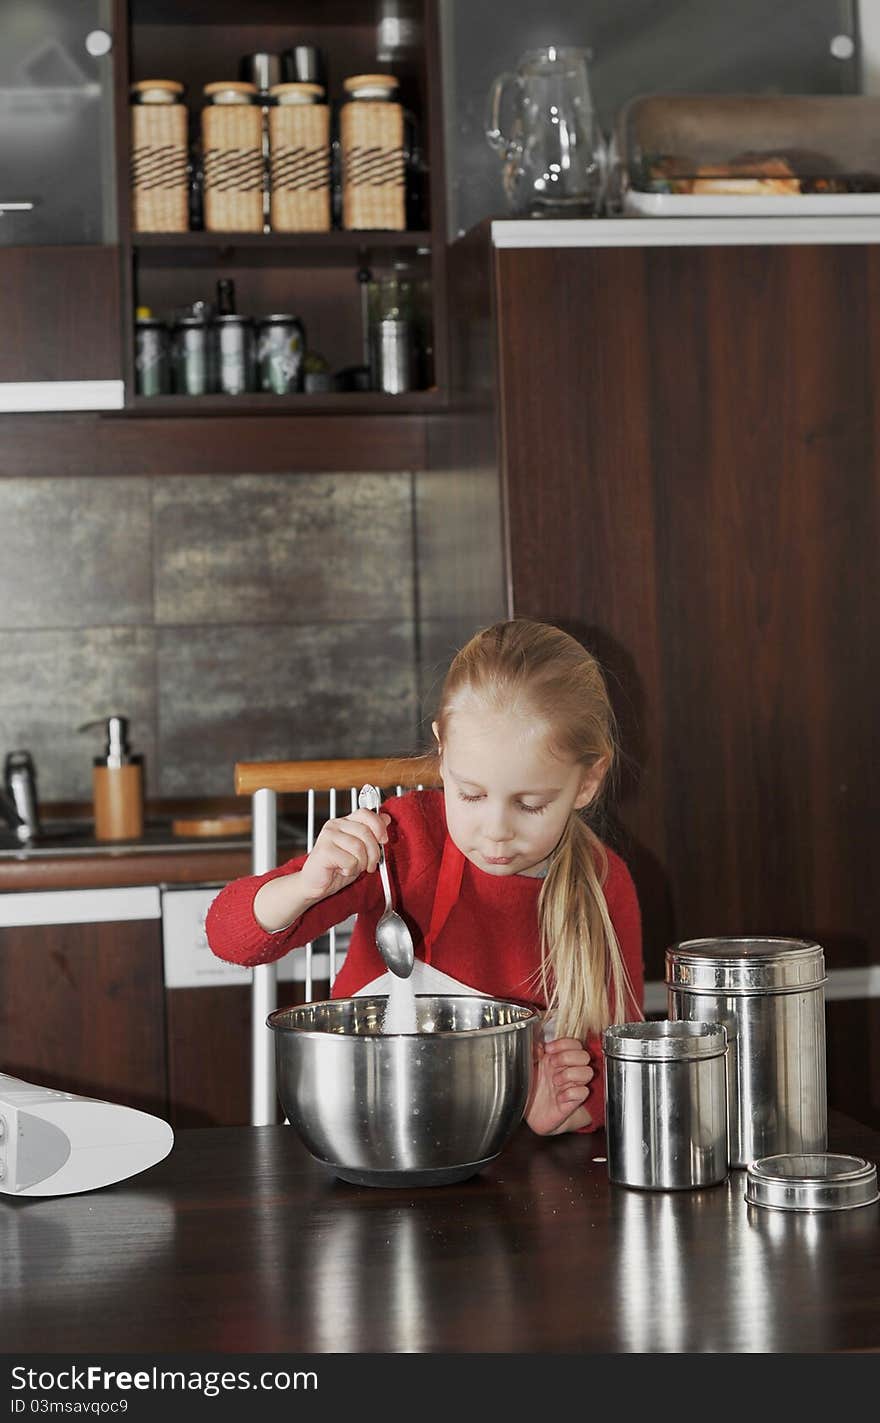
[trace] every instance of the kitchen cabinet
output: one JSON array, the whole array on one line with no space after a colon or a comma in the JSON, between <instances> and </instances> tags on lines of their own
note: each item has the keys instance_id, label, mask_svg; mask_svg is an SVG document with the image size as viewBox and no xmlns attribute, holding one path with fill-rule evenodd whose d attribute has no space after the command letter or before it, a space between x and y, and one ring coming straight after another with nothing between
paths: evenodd
<instances>
[{"instance_id":1,"label":"kitchen cabinet","mask_svg":"<svg viewBox=\"0 0 880 1423\"><path fill-rule=\"evenodd\" d=\"M345 410L351 413L416 412L436 408L444 385L442 168L437 25L433 0L405 0L390 18L378 0L347 0L342 6L307 0L293 9L281 0L256 0L243 11L239 0L172 4L165 0L129 0L130 82L160 76L184 83L192 140L197 141L205 82L238 78L241 57L258 51L277 54L298 44L316 45L325 60L329 103L334 110L344 100L343 81L349 74L392 72L400 81L400 100L416 119L425 177L418 204L410 203L407 231L334 231L313 234L184 232L132 233L127 203L120 221L129 274L129 303L123 318L128 409L143 415L315 413ZM282 395L137 396L134 385L134 307L144 305L163 318L196 299L214 301L217 279L233 278L238 312L260 316L275 311L293 311L304 321L307 347L320 351L333 370L362 364L363 342L359 273L363 268L380 277L402 263L414 281L430 285L431 354L427 389L395 397L370 391ZM127 110L121 122L126 150L129 141Z\"/></svg>"},{"instance_id":2,"label":"kitchen cabinet","mask_svg":"<svg viewBox=\"0 0 880 1423\"><path fill-rule=\"evenodd\" d=\"M169 1119L175 1130L188 1127L243 1126L251 1121L251 1006L250 971L238 971L242 983L167 989L165 1001L167 1031ZM303 984L281 978L278 984L278 1008L304 1002ZM315 982L315 998L329 997L329 987ZM278 1107L275 1119L282 1118Z\"/></svg>"},{"instance_id":3,"label":"kitchen cabinet","mask_svg":"<svg viewBox=\"0 0 880 1423\"><path fill-rule=\"evenodd\" d=\"M752 934L816 938L853 997L828 1002L829 1101L865 1120L880 1122L880 1001L877 997L880 901L873 861L875 809L880 793L874 744L880 701L880 606L872 596L877 550L880 253L871 219L777 223L751 219L677 224L640 221L486 223L453 247L449 260L453 413L435 438L431 471L416 480L423 564L421 644L431 650L459 639L491 615L524 615L559 623L592 647L607 670L624 752L613 818L604 829L633 869L642 908L648 979L663 980L665 946L687 937Z\"/></svg>"},{"instance_id":4,"label":"kitchen cabinet","mask_svg":"<svg viewBox=\"0 0 880 1423\"><path fill-rule=\"evenodd\" d=\"M167 1085L159 892L154 886L6 894L0 897L0 1067L8 1074L43 1085L116 1102L167 1117Z\"/></svg>"},{"instance_id":5,"label":"kitchen cabinet","mask_svg":"<svg viewBox=\"0 0 880 1423\"><path fill-rule=\"evenodd\" d=\"M166 886L162 893L162 910L169 1109L169 1119L174 1127L243 1125L251 1121L251 971L218 959L208 945L204 927L207 911L220 886ZM278 965L277 1003L280 1008L304 1001L305 953L289 954ZM313 964L312 999L329 997L327 941L316 943ZM337 970L341 966L353 921L337 931Z\"/></svg>"},{"instance_id":6,"label":"kitchen cabinet","mask_svg":"<svg viewBox=\"0 0 880 1423\"><path fill-rule=\"evenodd\" d=\"M0 362L0 411L104 409L122 406L121 256L117 226L117 158L114 111L125 45L122 7L107 0L50 0L36 7L21 0L3 8L0 60L0 318L4 339Z\"/></svg>"},{"instance_id":7,"label":"kitchen cabinet","mask_svg":"<svg viewBox=\"0 0 880 1423\"><path fill-rule=\"evenodd\" d=\"M309 414L329 417L328 438L341 449L329 459L346 461L346 439L333 425L334 415L416 415L442 407L445 389L443 192L439 46L435 0L403 0L390 17L379 0L349 0L333 7L307 0L292 13L285 0L221 0L210 6L198 0L76 0L32 7L21 1L3 11L0 77L6 139L0 135L0 208L0 320L15 336L0 358L0 411L120 409L132 415L202 417ZM205 82L238 78L241 56L259 51L278 53L302 42L319 47L327 63L329 104L339 107L347 75L382 70L400 79L400 100L417 121L420 178L405 232L337 231L314 234L184 232L133 233L130 206L130 84L161 75L184 83L192 139L197 137ZM362 364L364 353L359 271L381 276L401 268L427 292L426 388L395 396L371 391L278 395L139 397L135 382L135 307L143 304L165 319L197 299L213 301L220 277L234 279L238 311L259 316L279 311L295 311L304 321L308 347L322 353L333 371ZM104 435L113 464L124 441L118 430Z\"/></svg>"}]
</instances>

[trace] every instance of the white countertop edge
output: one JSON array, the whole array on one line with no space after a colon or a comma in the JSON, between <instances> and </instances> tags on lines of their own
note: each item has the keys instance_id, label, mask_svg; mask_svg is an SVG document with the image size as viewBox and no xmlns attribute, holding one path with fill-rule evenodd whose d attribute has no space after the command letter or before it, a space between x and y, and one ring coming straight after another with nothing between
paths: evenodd
<instances>
[{"instance_id":1,"label":"white countertop edge","mask_svg":"<svg viewBox=\"0 0 880 1423\"><path fill-rule=\"evenodd\" d=\"M23 382L0 382L0 412L9 413L115 410L124 408L125 393L123 380L100 380Z\"/></svg>"},{"instance_id":2,"label":"white countertop edge","mask_svg":"<svg viewBox=\"0 0 880 1423\"><path fill-rule=\"evenodd\" d=\"M637 217L547 220L540 219L492 220L491 239L494 247L501 249L572 247L628 247L858 244L880 243L880 216L803 217L641 218Z\"/></svg>"},{"instance_id":3,"label":"white countertop edge","mask_svg":"<svg viewBox=\"0 0 880 1423\"><path fill-rule=\"evenodd\" d=\"M53 890L0 893L0 928L110 922L161 918L160 892L158 886L132 886L99 888L80 890Z\"/></svg>"}]
</instances>

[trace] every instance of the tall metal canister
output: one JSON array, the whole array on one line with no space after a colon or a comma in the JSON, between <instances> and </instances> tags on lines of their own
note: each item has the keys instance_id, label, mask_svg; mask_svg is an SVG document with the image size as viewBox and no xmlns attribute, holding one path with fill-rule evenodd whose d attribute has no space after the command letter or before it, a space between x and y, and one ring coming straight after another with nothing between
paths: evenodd
<instances>
[{"instance_id":1,"label":"tall metal canister","mask_svg":"<svg viewBox=\"0 0 880 1423\"><path fill-rule=\"evenodd\" d=\"M740 1168L763 1156L825 1152L827 1145L827 1109L824 996L825 971L823 947L810 941L778 938L721 938L689 940L672 946L665 952L669 1020L722 1022L727 1030L729 1046L727 1066L730 1165Z\"/></svg>"}]
</instances>

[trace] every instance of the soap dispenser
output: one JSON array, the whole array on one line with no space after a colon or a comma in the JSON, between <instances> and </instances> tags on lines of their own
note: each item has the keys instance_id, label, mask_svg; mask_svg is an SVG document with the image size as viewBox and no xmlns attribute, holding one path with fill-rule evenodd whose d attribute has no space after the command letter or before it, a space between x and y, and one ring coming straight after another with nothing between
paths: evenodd
<instances>
[{"instance_id":1,"label":"soap dispenser","mask_svg":"<svg viewBox=\"0 0 880 1423\"><path fill-rule=\"evenodd\" d=\"M98 841L112 841L138 839L143 834L143 781L142 758L131 754L128 742L128 722L126 717L113 715L106 718L88 722L79 727L80 732L101 726L106 732L105 754L94 759L93 785L95 836Z\"/></svg>"}]
</instances>

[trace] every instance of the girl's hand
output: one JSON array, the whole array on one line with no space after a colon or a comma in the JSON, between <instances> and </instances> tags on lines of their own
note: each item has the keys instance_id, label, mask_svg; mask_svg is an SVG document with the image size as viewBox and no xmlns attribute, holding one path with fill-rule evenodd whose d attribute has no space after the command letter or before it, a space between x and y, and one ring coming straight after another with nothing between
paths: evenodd
<instances>
[{"instance_id":1,"label":"girl's hand","mask_svg":"<svg viewBox=\"0 0 880 1423\"><path fill-rule=\"evenodd\" d=\"M590 1064L590 1056L580 1041L568 1037L537 1043L536 1067L531 1095L525 1114L525 1120L533 1131L542 1136L567 1130L566 1121L578 1112L577 1126L589 1124L589 1116L581 1109L590 1092L589 1083L595 1074Z\"/></svg>"},{"instance_id":2,"label":"girl's hand","mask_svg":"<svg viewBox=\"0 0 880 1423\"><path fill-rule=\"evenodd\" d=\"M299 873L299 889L316 903L350 884L365 871L374 872L378 866L380 845L387 842L390 816L383 812L377 813L359 808L347 816L328 821L323 826L312 850Z\"/></svg>"}]
</instances>

